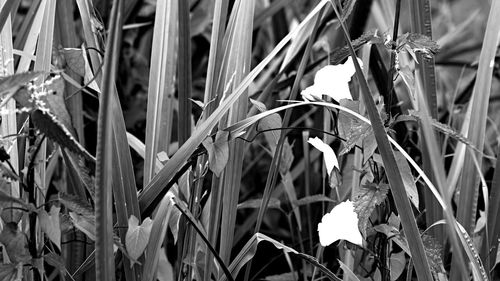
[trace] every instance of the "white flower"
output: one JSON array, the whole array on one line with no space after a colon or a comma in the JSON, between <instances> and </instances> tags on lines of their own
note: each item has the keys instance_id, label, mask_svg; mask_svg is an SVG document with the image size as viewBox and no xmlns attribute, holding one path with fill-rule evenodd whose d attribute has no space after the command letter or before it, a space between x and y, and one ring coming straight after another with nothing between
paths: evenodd
<instances>
[{"instance_id":1,"label":"white flower","mask_svg":"<svg viewBox=\"0 0 500 281\"><path fill-rule=\"evenodd\" d=\"M321 222L318 225L318 229L320 244L325 247L340 239L345 240L357 245L362 246L362 237L358 227L358 217L354 210L353 203L348 200L339 204L332 209L331 212L324 215Z\"/></svg>"},{"instance_id":2,"label":"white flower","mask_svg":"<svg viewBox=\"0 0 500 281\"><path fill-rule=\"evenodd\" d=\"M340 170L338 160L332 148L317 137L313 138L309 138L308 143L309 143L319 150L324 154L324 160L327 172L330 177L331 173L335 167Z\"/></svg>"},{"instance_id":3,"label":"white flower","mask_svg":"<svg viewBox=\"0 0 500 281\"><path fill-rule=\"evenodd\" d=\"M355 72L355 68L351 57L343 64L335 65L328 65L319 70L315 75L314 84L301 92L303 99L308 101L321 100L323 95L329 96L338 102L342 99L347 99L352 100L352 97L350 93L348 84ZM358 61L361 66L363 65L361 59L357 58Z\"/></svg>"}]
</instances>

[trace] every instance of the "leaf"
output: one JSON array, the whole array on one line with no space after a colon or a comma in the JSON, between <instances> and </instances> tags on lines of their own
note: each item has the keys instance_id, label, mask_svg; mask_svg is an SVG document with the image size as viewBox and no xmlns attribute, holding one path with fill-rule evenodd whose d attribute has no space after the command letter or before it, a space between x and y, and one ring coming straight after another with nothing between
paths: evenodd
<instances>
[{"instance_id":1,"label":"leaf","mask_svg":"<svg viewBox=\"0 0 500 281\"><path fill-rule=\"evenodd\" d=\"M84 233L87 237L93 241L95 241L96 237L96 227L95 216L90 217L90 216L79 215L73 212L70 212L69 214L73 223L76 228Z\"/></svg>"},{"instance_id":2,"label":"leaf","mask_svg":"<svg viewBox=\"0 0 500 281\"><path fill-rule=\"evenodd\" d=\"M362 186L354 197L355 199L353 203L355 208L355 212L359 215L359 228L365 237L367 237L366 230L368 226L369 219L375 207L381 203L386 199L389 188L388 184L380 184L378 185L373 183Z\"/></svg>"},{"instance_id":3,"label":"leaf","mask_svg":"<svg viewBox=\"0 0 500 281\"><path fill-rule=\"evenodd\" d=\"M6 94L10 92L15 92L21 87L25 86L33 80L40 76L43 73L39 71L35 71L33 72L25 72L11 75L0 78L0 97L2 97Z\"/></svg>"},{"instance_id":4,"label":"leaf","mask_svg":"<svg viewBox=\"0 0 500 281\"><path fill-rule=\"evenodd\" d=\"M59 197L59 201L63 204L70 210L80 215L82 215L88 217L93 217L95 213L93 208L91 204L77 196L67 194L63 192L58 193Z\"/></svg>"},{"instance_id":5,"label":"leaf","mask_svg":"<svg viewBox=\"0 0 500 281\"><path fill-rule=\"evenodd\" d=\"M45 112L39 109L35 109L31 114L31 117L34 125L43 133L49 138L57 143L63 147L68 149L73 152L83 156L89 160L95 161L94 157L87 152L79 142L75 139L70 131L52 114L48 112Z\"/></svg>"},{"instance_id":6,"label":"leaf","mask_svg":"<svg viewBox=\"0 0 500 281\"><path fill-rule=\"evenodd\" d=\"M82 77L85 77L85 61L83 57L82 50L83 49L77 48L63 48L63 49L59 51L61 52L63 56L66 63L66 65L69 69L77 74Z\"/></svg>"},{"instance_id":7,"label":"leaf","mask_svg":"<svg viewBox=\"0 0 500 281\"><path fill-rule=\"evenodd\" d=\"M262 200L261 198L257 199L249 199L243 202L238 204L237 208L239 209L243 209L247 208L256 209L260 208ZM279 199L271 197L268 204L268 208L279 209L280 209L281 203Z\"/></svg>"},{"instance_id":8,"label":"leaf","mask_svg":"<svg viewBox=\"0 0 500 281\"><path fill-rule=\"evenodd\" d=\"M61 250L61 233L59 216L60 208L53 205L50 210L50 214L43 209L38 213L39 222L42 230L55 245Z\"/></svg>"},{"instance_id":9,"label":"leaf","mask_svg":"<svg viewBox=\"0 0 500 281\"><path fill-rule=\"evenodd\" d=\"M411 170L406 158L398 151L395 151L394 154L397 164L400 169L400 171L406 191L408 197L416 209L418 210L419 206L419 199L417 187L415 183L415 180L411 172Z\"/></svg>"},{"instance_id":10,"label":"leaf","mask_svg":"<svg viewBox=\"0 0 500 281\"><path fill-rule=\"evenodd\" d=\"M139 221L136 217L132 215L129 219L128 229L126 235L126 239L125 243L127 251L131 258L135 261L141 256L145 249L149 240L150 235L153 222L149 217L143 220L143 224L138 225ZM133 263L130 264L133 266Z\"/></svg>"},{"instance_id":11,"label":"leaf","mask_svg":"<svg viewBox=\"0 0 500 281\"><path fill-rule=\"evenodd\" d=\"M422 52L428 55L432 55L436 54L439 50L438 44L427 36L419 33L407 33L400 35L397 39L398 49L405 47L408 51L413 52Z\"/></svg>"},{"instance_id":12,"label":"leaf","mask_svg":"<svg viewBox=\"0 0 500 281\"><path fill-rule=\"evenodd\" d=\"M355 211L353 203L348 200L337 205L328 213L323 216L321 221L318 225L318 229L320 244L325 247L339 240L346 240L356 245L362 246L362 239L358 224L358 215Z\"/></svg>"},{"instance_id":13,"label":"leaf","mask_svg":"<svg viewBox=\"0 0 500 281\"><path fill-rule=\"evenodd\" d=\"M65 258L64 260L63 256L57 255L58 254L51 252L53 253L49 253L43 256L44 261L48 264L57 269L62 276L65 276L67 271L66 267L65 266Z\"/></svg>"},{"instance_id":14,"label":"leaf","mask_svg":"<svg viewBox=\"0 0 500 281\"><path fill-rule=\"evenodd\" d=\"M343 271L344 277L346 276L348 277L347 280L349 280L360 281L358 277L354 274L349 267L340 260L337 260L340 266L340 267Z\"/></svg>"},{"instance_id":15,"label":"leaf","mask_svg":"<svg viewBox=\"0 0 500 281\"><path fill-rule=\"evenodd\" d=\"M283 177L289 172L292 164L294 160L293 148L293 144L288 143L288 139L287 137L283 143L283 144L279 169L280 175Z\"/></svg>"},{"instance_id":16,"label":"leaf","mask_svg":"<svg viewBox=\"0 0 500 281\"><path fill-rule=\"evenodd\" d=\"M4 246L10 260L13 264L21 263L23 264L27 262L31 259L28 249L28 243L27 236L21 231L19 231L17 224L14 222L9 222L4 225L3 229L0 233L0 241Z\"/></svg>"},{"instance_id":17,"label":"leaf","mask_svg":"<svg viewBox=\"0 0 500 281\"><path fill-rule=\"evenodd\" d=\"M268 143L270 148L271 154L274 154L275 149L281 134L281 132L279 129L282 125L282 119L279 114L275 113L265 117L260 120L257 124L257 131L266 131L263 133ZM250 102L257 108L259 112L263 112L267 111L266 106L261 102L250 98Z\"/></svg>"},{"instance_id":18,"label":"leaf","mask_svg":"<svg viewBox=\"0 0 500 281\"><path fill-rule=\"evenodd\" d=\"M410 252L406 238L393 226L386 224L380 224L374 226L374 230L381 233L385 234L387 238L392 240L406 253L411 256L411 252Z\"/></svg>"},{"instance_id":19,"label":"leaf","mask_svg":"<svg viewBox=\"0 0 500 281\"><path fill-rule=\"evenodd\" d=\"M229 132L225 131L218 131L216 135L215 141L213 141L211 137L207 137L202 143L208 153L209 157L209 166L212 171L218 178L225 167L228 161L229 157L229 149L228 140Z\"/></svg>"},{"instance_id":20,"label":"leaf","mask_svg":"<svg viewBox=\"0 0 500 281\"><path fill-rule=\"evenodd\" d=\"M342 155L348 152L355 146L358 141L362 140L368 136L372 131L371 126L361 121L350 114L341 111L338 116L338 122L339 136L345 140L344 147L339 154ZM359 101L341 100L340 105L353 111L359 114Z\"/></svg>"},{"instance_id":21,"label":"leaf","mask_svg":"<svg viewBox=\"0 0 500 281\"><path fill-rule=\"evenodd\" d=\"M174 280L173 268L171 264L168 260L164 248L161 248L159 255L157 278L160 281L169 281Z\"/></svg>"},{"instance_id":22,"label":"leaf","mask_svg":"<svg viewBox=\"0 0 500 281\"><path fill-rule=\"evenodd\" d=\"M20 266L21 270L17 270L20 268L15 264L10 263L6 264L0 264L0 281L11 281L22 280L22 266L21 268Z\"/></svg>"},{"instance_id":23,"label":"leaf","mask_svg":"<svg viewBox=\"0 0 500 281\"><path fill-rule=\"evenodd\" d=\"M393 252L390 257L390 275L391 281L394 281L398 279L401 274L402 274L406 267L406 262L405 253L402 251L395 254Z\"/></svg>"},{"instance_id":24,"label":"leaf","mask_svg":"<svg viewBox=\"0 0 500 281\"><path fill-rule=\"evenodd\" d=\"M256 252L258 244L263 241L269 242L276 248L282 250L286 253L293 254L297 256L301 259L308 262L314 266L320 271L326 275L330 280L340 281L341 279L336 276L327 268L322 264L315 258L311 256L301 253L292 248L285 245L265 235L260 233L255 233L252 237L245 245L242 249L234 259L229 267L232 276L237 276L242 267L253 258ZM226 281L226 276L223 276L219 281Z\"/></svg>"}]
</instances>

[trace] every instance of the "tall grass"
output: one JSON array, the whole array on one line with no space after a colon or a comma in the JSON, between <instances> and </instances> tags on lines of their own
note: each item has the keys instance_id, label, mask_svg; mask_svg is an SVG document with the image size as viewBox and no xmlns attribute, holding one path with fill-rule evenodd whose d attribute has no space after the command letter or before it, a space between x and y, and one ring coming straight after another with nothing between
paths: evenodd
<instances>
[{"instance_id":1,"label":"tall grass","mask_svg":"<svg viewBox=\"0 0 500 281\"><path fill-rule=\"evenodd\" d=\"M230 0L110 1L0 0L1 125L0 208L0 280L321 280L498 280L499 195L498 144L495 90L498 86L499 2L491 2L483 36L480 19L456 30L439 24L445 19L452 21L464 3L417 1L270 1ZM355 78L348 83L353 100L333 100L320 94L317 101L302 101L301 92L319 79L314 75L327 64L343 64L348 57L361 57L362 65L354 58ZM355 246L345 235L330 245L320 246L317 229L324 215L349 198L360 222L353 228L364 236L361 244ZM339 167L326 173L322 153L309 146L308 138L319 136L337 154ZM482 47L471 55L459 48L463 39ZM449 81L472 79L470 93ZM333 236L348 228L347 223L330 228ZM477 28L477 38L467 39L468 28ZM438 53L435 40L446 43ZM459 75L451 68L457 65L463 68ZM343 85L333 85L337 92Z\"/></svg>"}]
</instances>

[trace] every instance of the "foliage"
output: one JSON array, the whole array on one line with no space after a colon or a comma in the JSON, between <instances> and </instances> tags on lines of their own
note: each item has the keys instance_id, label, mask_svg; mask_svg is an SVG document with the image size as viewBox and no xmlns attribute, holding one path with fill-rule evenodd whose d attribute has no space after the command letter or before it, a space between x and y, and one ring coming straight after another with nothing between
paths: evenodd
<instances>
[{"instance_id":1,"label":"foliage","mask_svg":"<svg viewBox=\"0 0 500 281\"><path fill-rule=\"evenodd\" d=\"M0 0L0 280L321 280L496 280L500 277L498 248L500 191L498 91L499 84L500 1L402 1L320 0L316 1L262 0L109 0Z\"/></svg>"}]
</instances>

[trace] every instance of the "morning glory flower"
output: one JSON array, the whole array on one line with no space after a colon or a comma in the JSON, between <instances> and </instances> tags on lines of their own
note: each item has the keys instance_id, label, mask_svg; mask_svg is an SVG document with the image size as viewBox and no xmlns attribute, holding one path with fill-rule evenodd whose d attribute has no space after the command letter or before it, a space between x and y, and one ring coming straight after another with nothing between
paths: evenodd
<instances>
[{"instance_id":1,"label":"morning glory flower","mask_svg":"<svg viewBox=\"0 0 500 281\"><path fill-rule=\"evenodd\" d=\"M323 95L329 96L338 102L342 99L347 99L352 100L352 98L348 84L355 72L355 68L351 57L350 56L344 64L334 65L328 65L317 71L314 80L314 84L301 92L301 94L304 100L309 101L322 100ZM361 59L357 58L358 61L361 66L363 65Z\"/></svg>"},{"instance_id":2,"label":"morning glory flower","mask_svg":"<svg viewBox=\"0 0 500 281\"><path fill-rule=\"evenodd\" d=\"M325 247L339 240L346 240L356 245L362 246L362 237L358 227L358 218L357 214L354 210L354 204L348 200L341 203L336 206L328 213L324 215L321 221L318 225L318 231L320 243L323 247Z\"/></svg>"},{"instance_id":3,"label":"morning glory flower","mask_svg":"<svg viewBox=\"0 0 500 281\"><path fill-rule=\"evenodd\" d=\"M313 138L309 138L308 143L309 143L324 154L324 160L327 172L329 176L330 176L334 168L336 168L340 170L338 160L335 153L331 147L327 144L317 137Z\"/></svg>"}]
</instances>

